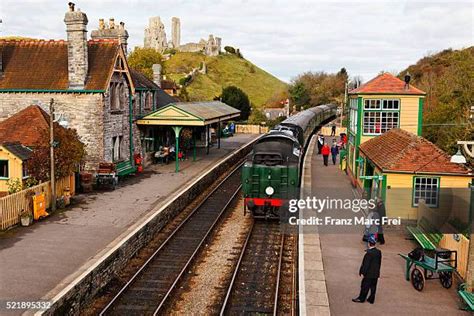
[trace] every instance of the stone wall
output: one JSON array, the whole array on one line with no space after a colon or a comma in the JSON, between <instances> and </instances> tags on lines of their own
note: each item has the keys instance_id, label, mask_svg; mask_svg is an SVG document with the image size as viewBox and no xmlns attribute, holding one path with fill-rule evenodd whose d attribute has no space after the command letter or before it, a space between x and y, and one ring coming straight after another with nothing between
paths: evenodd
<instances>
[{"instance_id":1,"label":"stone wall","mask_svg":"<svg viewBox=\"0 0 474 316\"><path fill-rule=\"evenodd\" d=\"M119 73L114 73L111 79L111 85L121 84L124 88L116 92L118 95L120 106L116 109L112 109L110 95L111 89L108 89L108 93L104 94L105 101L104 106L104 161L113 162L113 147L114 149L113 139L117 137L123 137L120 146L120 160L127 160L134 157L130 157L130 133L129 110L129 89L124 75Z\"/></svg>"},{"instance_id":2,"label":"stone wall","mask_svg":"<svg viewBox=\"0 0 474 316\"><path fill-rule=\"evenodd\" d=\"M173 218L189 205L189 203L210 186L220 175L234 166L245 157L252 149L253 142L240 149L199 179L178 196L176 196L170 202L160 209L157 209L150 219L139 227L131 227L128 231L133 232L99 260L93 267L88 267L87 273L74 281L71 285L71 289L55 298L45 297L42 299L49 300L53 300L51 308L43 313L46 315L80 315L82 310L93 298L117 273L121 271L132 257L143 247Z\"/></svg>"},{"instance_id":3,"label":"stone wall","mask_svg":"<svg viewBox=\"0 0 474 316\"><path fill-rule=\"evenodd\" d=\"M99 162L104 161L112 162L113 137L122 136L121 153L122 160L128 160L130 156L129 92L127 83L124 75L113 74L112 83L122 83L124 87L120 97L122 105L121 110L111 110L110 89L105 93L0 93L0 122L32 104L38 105L49 114L49 103L52 97L55 102L55 115L62 114L69 124L68 128L76 129L81 141L86 145L86 153L84 170L95 171ZM140 151L140 143L135 145Z\"/></svg>"},{"instance_id":4,"label":"stone wall","mask_svg":"<svg viewBox=\"0 0 474 316\"><path fill-rule=\"evenodd\" d=\"M104 123L103 119L104 113L103 98L103 94L77 93L0 93L0 122L25 108L34 104L38 105L49 114L49 105L51 98L54 98L55 104L55 112L58 114L63 114L69 124L69 127L77 130L81 140L86 146L87 155L86 159L88 167L104 159L104 140L103 133Z\"/></svg>"}]
</instances>

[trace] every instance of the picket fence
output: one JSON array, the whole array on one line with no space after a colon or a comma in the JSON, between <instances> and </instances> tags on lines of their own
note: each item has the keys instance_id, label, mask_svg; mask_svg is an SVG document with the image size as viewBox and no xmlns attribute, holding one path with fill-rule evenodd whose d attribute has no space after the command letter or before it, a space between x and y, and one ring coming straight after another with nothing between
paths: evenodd
<instances>
[{"instance_id":1,"label":"picket fence","mask_svg":"<svg viewBox=\"0 0 474 316\"><path fill-rule=\"evenodd\" d=\"M20 214L25 211L33 212L33 201L32 197L37 194L45 193L46 206L48 209L51 205L51 184L49 181L1 198L0 199L0 229L4 230L17 224L20 222ZM71 176L64 177L56 181L56 193L57 197L63 196L66 189L69 189L71 196L75 194L75 186L74 175L69 175Z\"/></svg>"}]
</instances>

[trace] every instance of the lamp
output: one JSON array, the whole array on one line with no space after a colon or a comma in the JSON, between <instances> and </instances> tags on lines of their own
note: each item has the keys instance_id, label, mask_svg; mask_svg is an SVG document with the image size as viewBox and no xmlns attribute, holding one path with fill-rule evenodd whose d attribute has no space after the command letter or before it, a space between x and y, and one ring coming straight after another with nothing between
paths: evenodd
<instances>
[{"instance_id":1,"label":"lamp","mask_svg":"<svg viewBox=\"0 0 474 316\"><path fill-rule=\"evenodd\" d=\"M450 160L452 163L463 164L465 164L467 162L465 157L463 155L460 148L459 147L455 155L452 156Z\"/></svg>"}]
</instances>

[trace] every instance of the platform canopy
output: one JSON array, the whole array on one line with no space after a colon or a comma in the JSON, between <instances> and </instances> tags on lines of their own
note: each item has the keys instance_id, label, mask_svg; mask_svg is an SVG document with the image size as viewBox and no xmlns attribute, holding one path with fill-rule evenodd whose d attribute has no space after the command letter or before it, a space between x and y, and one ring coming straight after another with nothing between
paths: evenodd
<instances>
[{"instance_id":1,"label":"platform canopy","mask_svg":"<svg viewBox=\"0 0 474 316\"><path fill-rule=\"evenodd\" d=\"M219 101L212 101L208 102L179 102L171 103L145 116L137 121L137 124L141 125L172 126L206 126L210 124L225 121L240 116L240 110L234 108L226 104Z\"/></svg>"}]
</instances>

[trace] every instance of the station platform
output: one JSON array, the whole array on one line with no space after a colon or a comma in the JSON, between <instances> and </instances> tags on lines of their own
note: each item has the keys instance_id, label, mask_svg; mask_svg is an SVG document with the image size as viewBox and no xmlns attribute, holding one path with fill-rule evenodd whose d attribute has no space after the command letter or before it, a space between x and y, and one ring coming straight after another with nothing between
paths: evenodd
<instances>
[{"instance_id":1,"label":"station platform","mask_svg":"<svg viewBox=\"0 0 474 316\"><path fill-rule=\"evenodd\" d=\"M314 226L305 226L300 229L300 297L305 298L300 307L301 315L462 315L466 313L459 310L455 284L448 290L443 288L438 280L427 281L422 292L415 290L410 282L404 281L405 262L397 253L408 253L416 247L415 243L408 239L403 227L385 229L384 233L386 244L377 246L382 252L381 276L378 282L375 304L363 303L355 303L351 300L359 295L361 279L358 274L367 244L361 240L365 226L355 225L340 227L324 225L318 228ZM303 194L321 199L352 199L360 198L344 171L340 170L338 164L334 165L330 162L329 166L324 166L322 156L317 154L317 149L315 145L311 149L310 172L311 176L307 175L305 182L307 186ZM364 212L355 213L351 210L329 209L318 214L313 211L302 212L300 216L306 218L313 216L324 217L329 216L336 219L344 219L365 216ZM326 140L332 143L332 138L326 135Z\"/></svg>"},{"instance_id":2,"label":"station platform","mask_svg":"<svg viewBox=\"0 0 474 316\"><path fill-rule=\"evenodd\" d=\"M17 227L9 231L0 233L0 301L37 301L46 297L52 297L68 285L69 280L73 280L79 270L84 270L84 265L89 264L93 258L110 244L118 241L128 228L162 205L180 189L201 175L237 149L257 138L258 134L238 134L229 138L221 139L221 148L211 147L207 156L204 149L198 150L196 162L191 159L180 162L180 172L175 174L174 163L163 165L153 165L147 168L144 173L129 178L120 183L115 191L96 191L90 194L82 194L75 197L72 205L65 210L51 216L29 227ZM0 309L0 315L7 311Z\"/></svg>"}]
</instances>

